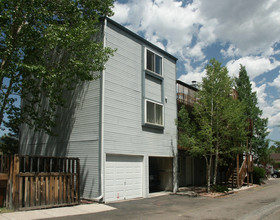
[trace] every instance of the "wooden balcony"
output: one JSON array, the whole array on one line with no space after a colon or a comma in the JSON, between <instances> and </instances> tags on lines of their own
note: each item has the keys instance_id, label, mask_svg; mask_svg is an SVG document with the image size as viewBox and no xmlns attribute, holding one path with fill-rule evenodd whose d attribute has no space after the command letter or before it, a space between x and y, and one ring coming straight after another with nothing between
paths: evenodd
<instances>
[{"instance_id":1,"label":"wooden balcony","mask_svg":"<svg viewBox=\"0 0 280 220\"><path fill-rule=\"evenodd\" d=\"M181 104L187 105L193 107L194 103L196 102L196 98L192 96L182 93L177 93L177 101L180 105Z\"/></svg>"},{"instance_id":2,"label":"wooden balcony","mask_svg":"<svg viewBox=\"0 0 280 220\"><path fill-rule=\"evenodd\" d=\"M194 107L193 106L196 101L196 93L198 90L197 88L192 85L187 84L178 80L176 81L177 85L177 104L181 105L185 105L190 107Z\"/></svg>"}]
</instances>

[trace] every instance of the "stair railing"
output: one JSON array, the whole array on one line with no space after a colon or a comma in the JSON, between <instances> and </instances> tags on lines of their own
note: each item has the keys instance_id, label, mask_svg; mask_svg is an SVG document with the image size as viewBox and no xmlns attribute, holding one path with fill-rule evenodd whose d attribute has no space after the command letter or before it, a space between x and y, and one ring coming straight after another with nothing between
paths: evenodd
<instances>
[{"instance_id":1,"label":"stair railing","mask_svg":"<svg viewBox=\"0 0 280 220\"><path fill-rule=\"evenodd\" d=\"M242 186L244 182L245 176L246 178L247 170L247 157L245 157L245 159L243 161L242 165L239 170L238 177L239 175L239 182L238 186L240 183L240 186Z\"/></svg>"}]
</instances>

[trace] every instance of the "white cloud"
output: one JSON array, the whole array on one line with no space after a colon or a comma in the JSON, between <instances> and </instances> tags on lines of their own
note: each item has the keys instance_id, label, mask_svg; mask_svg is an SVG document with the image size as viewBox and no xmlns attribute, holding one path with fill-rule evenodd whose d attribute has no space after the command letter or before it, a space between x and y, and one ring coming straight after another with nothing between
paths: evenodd
<instances>
[{"instance_id":1,"label":"white cloud","mask_svg":"<svg viewBox=\"0 0 280 220\"><path fill-rule=\"evenodd\" d=\"M280 99L278 99L274 100L270 105L266 100L267 94L265 91L267 87L265 83L260 86L258 88L254 82L250 82L252 83L252 91L256 92L257 94L259 108L263 110L263 116L264 118L268 118L268 126L272 128L273 126L280 125L280 110L279 112L280 106Z\"/></svg>"},{"instance_id":2,"label":"white cloud","mask_svg":"<svg viewBox=\"0 0 280 220\"><path fill-rule=\"evenodd\" d=\"M280 124L280 110L279 112L280 106L280 99L277 99L273 101L273 103L269 106L264 107L264 113L266 113L266 117L268 117L269 126L273 127L274 126L279 126Z\"/></svg>"},{"instance_id":3,"label":"white cloud","mask_svg":"<svg viewBox=\"0 0 280 220\"><path fill-rule=\"evenodd\" d=\"M180 56L184 54L183 50L186 46L190 47L193 38L193 34L197 33L199 28L200 18L198 10L197 11L198 5L195 3L183 6L181 2L170 0L161 1L159 0L154 1L148 0L133 0L125 4L116 3L114 19L119 22L124 23L128 23L131 30L144 33L145 38L156 44L164 39L167 44L165 48L169 53L176 54ZM123 13L126 9L128 8L128 13ZM125 22L123 17L126 16ZM155 34L158 38L154 38ZM122 16L118 15L122 13ZM201 53L199 55L203 56Z\"/></svg>"},{"instance_id":4,"label":"white cloud","mask_svg":"<svg viewBox=\"0 0 280 220\"><path fill-rule=\"evenodd\" d=\"M221 49L221 54L225 57L234 57L239 55L239 49L235 47L235 46L231 44L225 51L225 49Z\"/></svg>"},{"instance_id":5,"label":"white cloud","mask_svg":"<svg viewBox=\"0 0 280 220\"><path fill-rule=\"evenodd\" d=\"M279 27L280 23L280 1L270 0L265 1L261 0L237 0L233 1L215 0L210 1L208 0L201 0L200 12L203 17L204 21L216 19L216 23L213 28L214 35L219 39L225 42L231 42L238 50L240 55L257 54L262 53L266 48L271 47L277 42L279 42L280 31Z\"/></svg>"},{"instance_id":6,"label":"white cloud","mask_svg":"<svg viewBox=\"0 0 280 220\"><path fill-rule=\"evenodd\" d=\"M278 127L274 127L268 137L270 140L278 141L277 140L279 141L280 128Z\"/></svg>"},{"instance_id":7,"label":"white cloud","mask_svg":"<svg viewBox=\"0 0 280 220\"><path fill-rule=\"evenodd\" d=\"M267 83L271 86L273 86L278 88L279 90L280 88L280 75L278 75L274 80L272 83ZM280 74L280 71L279 72Z\"/></svg>"},{"instance_id":8,"label":"white cloud","mask_svg":"<svg viewBox=\"0 0 280 220\"><path fill-rule=\"evenodd\" d=\"M272 126L279 126L280 124L280 112L276 113L278 114L272 115L269 119L269 123L270 121L269 125Z\"/></svg>"},{"instance_id":9,"label":"white cloud","mask_svg":"<svg viewBox=\"0 0 280 220\"><path fill-rule=\"evenodd\" d=\"M115 15L113 19L125 25L130 29L135 32L141 33L142 36L156 45L179 58L179 62L183 63L186 74L179 77L180 80L189 83L194 80L201 82L201 78L206 75L204 69L205 64L212 54L206 51L210 48L212 50L217 45L223 48L219 51L223 58L231 59L226 65L229 71L230 75L238 75L241 64L245 66L251 81L262 74L265 79L271 80L264 73L274 70L280 66L280 61L279 57L280 51L280 0L237 0L233 1L217 0L194 0L187 3L182 0L127 0L126 3L115 3ZM280 89L280 75L272 82L265 85L263 80L261 86L257 87L254 83L253 88L257 92L259 104L264 116L269 118L269 125L271 126L280 120L278 101L268 101L274 94L269 93L270 86L274 86Z\"/></svg>"},{"instance_id":10,"label":"white cloud","mask_svg":"<svg viewBox=\"0 0 280 220\"><path fill-rule=\"evenodd\" d=\"M114 19L120 23L126 23L127 21L129 9L129 6L125 4L119 4L117 1L114 5Z\"/></svg>"},{"instance_id":11,"label":"white cloud","mask_svg":"<svg viewBox=\"0 0 280 220\"><path fill-rule=\"evenodd\" d=\"M261 86L257 87L255 83L255 82L252 81L251 83L252 87L252 91L255 92L256 92L258 100L258 104L261 108L262 109L267 106L266 97L267 97L267 93L265 93L266 85L267 84L262 84Z\"/></svg>"},{"instance_id":12,"label":"white cloud","mask_svg":"<svg viewBox=\"0 0 280 220\"><path fill-rule=\"evenodd\" d=\"M202 50L204 44L202 43L197 43L194 47L190 48L187 48L187 53L188 53L187 55L192 57L194 60L198 61L202 61L205 57L205 56Z\"/></svg>"},{"instance_id":13,"label":"white cloud","mask_svg":"<svg viewBox=\"0 0 280 220\"><path fill-rule=\"evenodd\" d=\"M195 0L187 4L183 4L183 1L167 0L140 0L131 0L124 4L116 2L114 11L115 11L114 19L119 22L127 25L127 27L136 32L141 32L146 39L157 45L163 46L162 40L165 42L165 50L183 60L190 59L196 61L203 61L205 58L204 49L211 44L216 42L225 44L229 43L227 48L221 50L221 54L226 57L245 56L261 56L262 53L265 57L274 55L278 51L274 51L274 46L280 42L279 35L280 37L280 1L270 0L265 1L261 0L237 0L233 1L215 0Z\"/></svg>"},{"instance_id":14,"label":"white cloud","mask_svg":"<svg viewBox=\"0 0 280 220\"><path fill-rule=\"evenodd\" d=\"M191 65L190 61L189 61L185 63L185 69L187 70L187 74L183 74L179 77L179 81L180 80L188 84L191 84L192 81L198 81L196 82L200 83L202 82L202 78L206 76L206 71L202 66L204 67L206 65L202 65L196 68L193 68Z\"/></svg>"},{"instance_id":15,"label":"white cloud","mask_svg":"<svg viewBox=\"0 0 280 220\"><path fill-rule=\"evenodd\" d=\"M188 72L188 74L182 75L179 77L179 80L188 84L191 84L192 81L195 81L199 83L201 82L203 77L205 77L206 73L206 71L202 71L204 72Z\"/></svg>"},{"instance_id":16,"label":"white cloud","mask_svg":"<svg viewBox=\"0 0 280 220\"><path fill-rule=\"evenodd\" d=\"M226 65L228 69L230 74L233 75L237 76L239 72L240 68L240 64L241 64L246 67L247 72L250 77L250 79L253 79L258 76L263 74L264 73L272 70L280 66L280 61L274 60L276 59L271 59L263 57L257 56L256 57L252 56L247 56L241 58L237 60L233 60L229 61Z\"/></svg>"}]
</instances>

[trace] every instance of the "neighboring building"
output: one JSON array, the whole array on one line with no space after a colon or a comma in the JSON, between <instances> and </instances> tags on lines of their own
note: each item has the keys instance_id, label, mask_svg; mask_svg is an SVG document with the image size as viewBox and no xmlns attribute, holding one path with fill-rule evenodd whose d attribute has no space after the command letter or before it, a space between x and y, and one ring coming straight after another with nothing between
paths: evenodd
<instances>
[{"instance_id":1,"label":"neighboring building","mask_svg":"<svg viewBox=\"0 0 280 220\"><path fill-rule=\"evenodd\" d=\"M81 197L89 199L102 199L106 202L139 197L148 197L149 192L163 190L176 190L176 177L177 131L175 120L177 116L176 97L176 58L110 19L106 18L103 24L103 37L105 46L117 49L114 56L110 58L106 65L106 69L102 72L101 77L97 80L78 85L75 91L66 97L70 104L70 109L61 110L58 120L58 126L55 131L59 136L49 136L41 132L34 132L23 126L21 130L21 145L20 154L79 157L81 161Z\"/></svg>"},{"instance_id":2,"label":"neighboring building","mask_svg":"<svg viewBox=\"0 0 280 220\"><path fill-rule=\"evenodd\" d=\"M273 168L275 169L279 169L280 167L280 153L272 153L270 156L273 161Z\"/></svg>"},{"instance_id":3,"label":"neighboring building","mask_svg":"<svg viewBox=\"0 0 280 220\"><path fill-rule=\"evenodd\" d=\"M206 172L206 164L204 158L198 157L194 157L190 155L188 149L178 145L178 186L181 187L193 185L197 186L206 184L206 178L205 180ZM183 105L188 111L191 118L192 116L191 111L192 113L193 106L196 101L196 92L199 90L195 87L197 86L194 80L191 85L185 83L179 80L176 81L177 87L177 106L178 112Z\"/></svg>"},{"instance_id":4,"label":"neighboring building","mask_svg":"<svg viewBox=\"0 0 280 220\"><path fill-rule=\"evenodd\" d=\"M206 163L204 157L194 157L190 155L189 150L179 145L178 146L178 186L180 187L192 185L198 186L206 184ZM245 152L241 155L237 155L236 158L229 160L229 164L224 166L220 166L218 170L217 177L217 181L221 183L227 182L230 186L235 186L239 187L244 184L246 184L245 177L248 185L250 179L253 180L252 171L252 155L246 154ZM187 110L191 119L193 118L192 113L194 104L196 101L197 85L195 81L192 82L192 85L187 84L177 80L177 106L178 112L183 105ZM232 99L238 99L238 95L237 91L233 88L231 95ZM248 139L252 132L252 126L251 120L248 120L248 132L249 130ZM215 158L213 158L213 161L211 173L211 178L213 178Z\"/></svg>"}]
</instances>

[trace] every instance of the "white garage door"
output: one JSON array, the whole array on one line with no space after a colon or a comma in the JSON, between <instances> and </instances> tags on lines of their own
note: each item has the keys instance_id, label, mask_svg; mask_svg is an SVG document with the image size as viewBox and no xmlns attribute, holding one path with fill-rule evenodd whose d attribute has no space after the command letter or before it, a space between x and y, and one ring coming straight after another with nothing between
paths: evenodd
<instances>
[{"instance_id":1,"label":"white garage door","mask_svg":"<svg viewBox=\"0 0 280 220\"><path fill-rule=\"evenodd\" d=\"M143 174L142 176L143 157L139 156L134 156L112 155L106 155L105 172L105 202L120 200L142 197L142 182Z\"/></svg>"}]
</instances>

